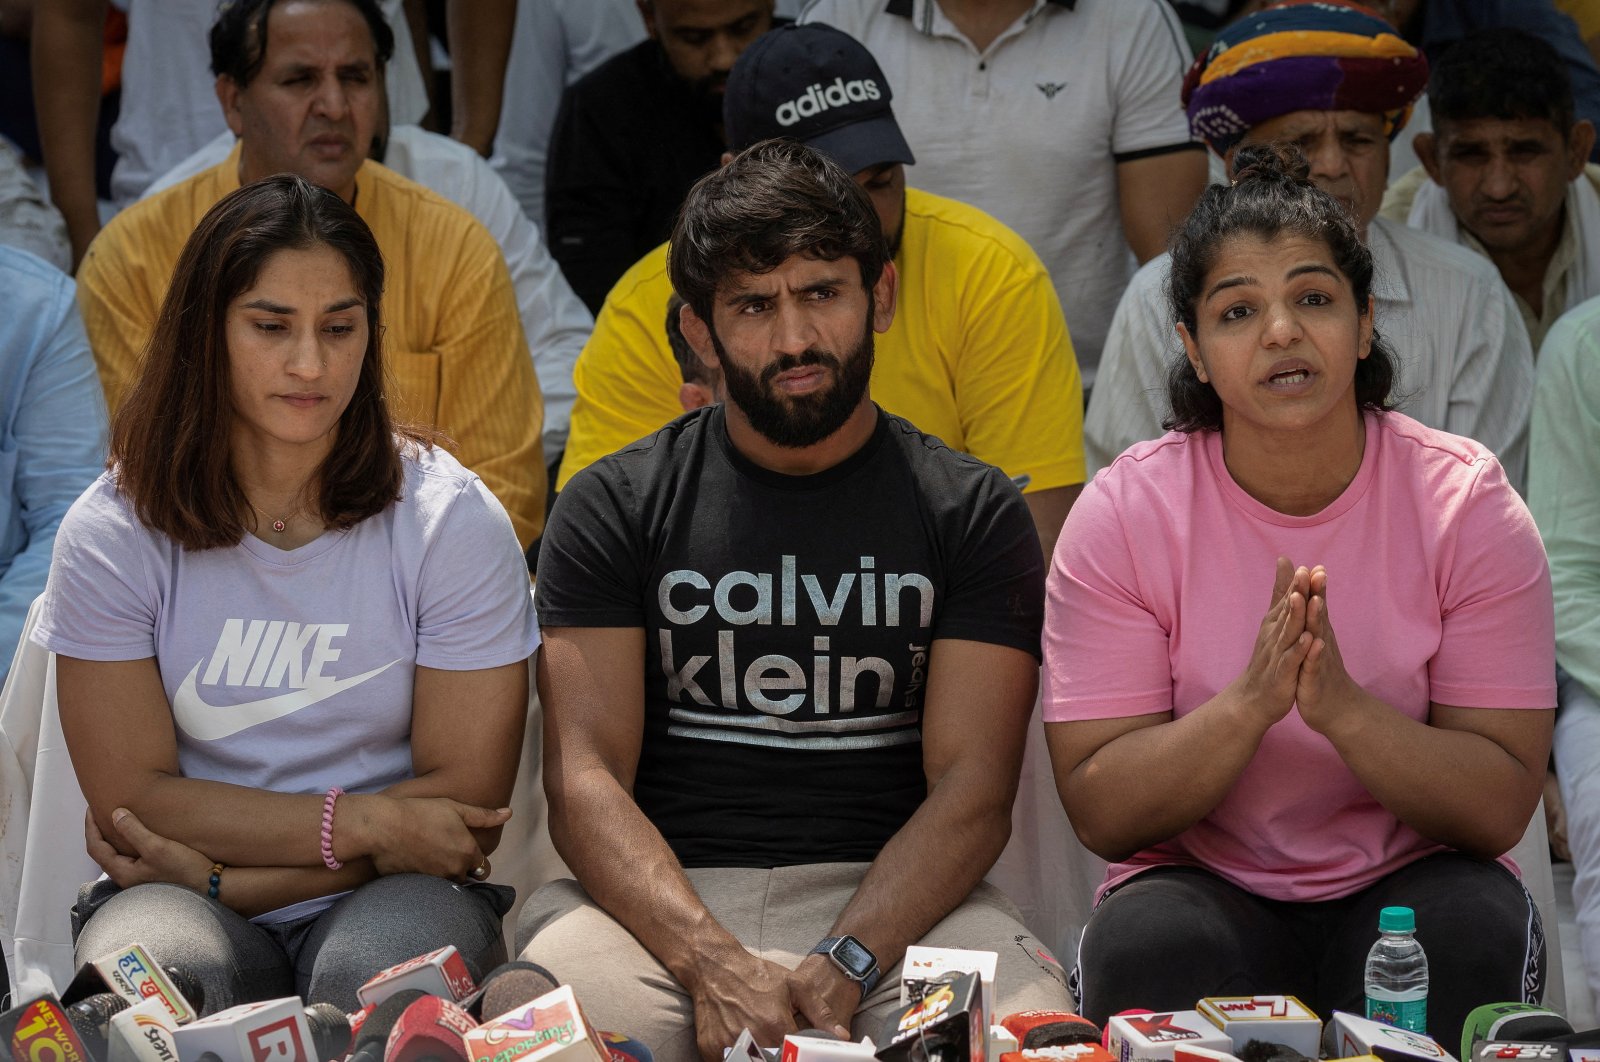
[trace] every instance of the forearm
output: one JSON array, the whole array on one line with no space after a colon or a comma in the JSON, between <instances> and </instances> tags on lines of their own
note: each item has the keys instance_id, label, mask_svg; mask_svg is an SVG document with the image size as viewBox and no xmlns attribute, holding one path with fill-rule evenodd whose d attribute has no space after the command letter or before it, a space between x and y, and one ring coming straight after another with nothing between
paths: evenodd
<instances>
[{"instance_id":1,"label":"forearm","mask_svg":"<svg viewBox=\"0 0 1600 1062\"><path fill-rule=\"evenodd\" d=\"M1542 791L1554 711L1526 710L1527 724L1543 728L1543 745L1530 766L1484 734L1439 727L1410 718L1360 689L1336 707L1335 725L1323 732L1362 785L1402 822L1430 840L1484 858L1495 858L1512 848L1524 832Z\"/></svg>"},{"instance_id":2,"label":"forearm","mask_svg":"<svg viewBox=\"0 0 1600 1062\"><path fill-rule=\"evenodd\" d=\"M472 0L470 6L463 0L450 0L447 6L447 21L452 50L452 124L450 135L487 157L491 152L499 121L505 73L513 34L517 0Z\"/></svg>"},{"instance_id":3,"label":"forearm","mask_svg":"<svg viewBox=\"0 0 1600 1062\"><path fill-rule=\"evenodd\" d=\"M351 890L376 878L377 874L370 860L362 859L346 863L337 871L321 867L225 867L219 883L218 900L237 913L249 918L304 901ZM205 881L190 886L205 894L209 884L209 876Z\"/></svg>"},{"instance_id":4,"label":"forearm","mask_svg":"<svg viewBox=\"0 0 1600 1062\"><path fill-rule=\"evenodd\" d=\"M1133 730L1108 742L1065 775L1057 768L1057 786L1077 836L1087 848L1111 863L1175 836L1197 823L1220 803L1254 757L1267 728L1258 714L1251 712L1235 686L1230 686L1182 717Z\"/></svg>"},{"instance_id":5,"label":"forearm","mask_svg":"<svg viewBox=\"0 0 1600 1062\"><path fill-rule=\"evenodd\" d=\"M908 822L885 845L833 925L830 935L849 934L862 941L874 954L881 970L891 969L900 960L906 948L916 943L963 901L993 865L1009 838L1015 785L985 801L975 803L969 794L995 790L994 780L953 769L942 778Z\"/></svg>"},{"instance_id":6,"label":"forearm","mask_svg":"<svg viewBox=\"0 0 1600 1062\"><path fill-rule=\"evenodd\" d=\"M550 827L553 844L590 896L649 950L691 994L709 973L729 965L723 957L745 951L737 939L716 921L694 890L665 839L611 773L597 767L569 780L550 779Z\"/></svg>"},{"instance_id":7,"label":"forearm","mask_svg":"<svg viewBox=\"0 0 1600 1062\"><path fill-rule=\"evenodd\" d=\"M105 5L104 0L61 0L39 6L34 21L31 49L36 114L51 198L65 219L71 242L74 267L100 227L95 186L95 132L100 101L100 62Z\"/></svg>"}]
</instances>

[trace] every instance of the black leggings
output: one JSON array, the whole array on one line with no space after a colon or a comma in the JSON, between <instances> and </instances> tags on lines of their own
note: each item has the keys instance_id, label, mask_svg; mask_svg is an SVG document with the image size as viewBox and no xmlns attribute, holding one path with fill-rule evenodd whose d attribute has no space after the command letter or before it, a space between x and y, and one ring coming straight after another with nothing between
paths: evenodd
<instances>
[{"instance_id":1,"label":"black leggings","mask_svg":"<svg viewBox=\"0 0 1600 1062\"><path fill-rule=\"evenodd\" d=\"M1185 1010L1204 997L1276 993L1295 995L1326 1021L1334 1010L1364 1014L1364 958L1378 934L1378 913L1383 906L1404 905L1416 910L1417 934L1429 961L1428 1027L1431 1034L1454 1055L1467 1013L1486 1002L1541 1001L1546 944L1538 911L1520 882L1500 864L1451 852L1433 855L1401 868L1358 893L1335 900L1301 903L1263 899L1198 868L1166 867L1146 871L1106 895L1093 911L1080 942L1076 975L1082 1013L1099 1024L1124 1009Z\"/></svg>"}]
</instances>

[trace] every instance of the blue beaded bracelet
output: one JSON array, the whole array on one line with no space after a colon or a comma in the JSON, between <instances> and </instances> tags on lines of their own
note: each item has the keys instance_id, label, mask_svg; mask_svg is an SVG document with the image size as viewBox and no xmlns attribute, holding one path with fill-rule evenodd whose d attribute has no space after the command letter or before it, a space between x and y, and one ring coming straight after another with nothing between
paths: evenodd
<instances>
[{"instance_id":1,"label":"blue beaded bracelet","mask_svg":"<svg viewBox=\"0 0 1600 1062\"><path fill-rule=\"evenodd\" d=\"M212 866L209 880L208 897L214 900L218 899L220 890L220 883L222 871L225 869L223 864L216 863Z\"/></svg>"}]
</instances>

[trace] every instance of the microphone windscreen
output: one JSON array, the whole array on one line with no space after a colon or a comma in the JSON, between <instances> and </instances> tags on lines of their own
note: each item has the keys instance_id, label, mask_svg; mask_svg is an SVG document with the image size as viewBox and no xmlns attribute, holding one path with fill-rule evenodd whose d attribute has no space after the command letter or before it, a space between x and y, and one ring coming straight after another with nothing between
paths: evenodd
<instances>
[{"instance_id":1,"label":"microphone windscreen","mask_svg":"<svg viewBox=\"0 0 1600 1062\"><path fill-rule=\"evenodd\" d=\"M363 1023L354 1041L351 1062L370 1059L376 1062L383 1059L388 1038L401 1016L410 1005L427 994L417 989L406 989L395 993L376 1006Z\"/></svg>"},{"instance_id":2,"label":"microphone windscreen","mask_svg":"<svg viewBox=\"0 0 1600 1062\"><path fill-rule=\"evenodd\" d=\"M1539 1005L1516 1002L1483 1004L1468 1014L1463 1026L1461 1041L1461 1059L1471 1059L1477 1042L1491 1040L1524 1041L1544 1041L1571 1034L1572 1026L1560 1015Z\"/></svg>"},{"instance_id":3,"label":"microphone windscreen","mask_svg":"<svg viewBox=\"0 0 1600 1062\"><path fill-rule=\"evenodd\" d=\"M193 973L184 968L169 966L163 967L163 971L183 996L197 1015L204 1011L205 995L203 985Z\"/></svg>"},{"instance_id":4,"label":"microphone windscreen","mask_svg":"<svg viewBox=\"0 0 1600 1062\"><path fill-rule=\"evenodd\" d=\"M496 1018L560 987L555 978L544 968L531 962L515 961L502 964L483 978L478 997L468 1011L480 1020L487 1021Z\"/></svg>"},{"instance_id":5,"label":"microphone windscreen","mask_svg":"<svg viewBox=\"0 0 1600 1062\"><path fill-rule=\"evenodd\" d=\"M428 996L413 1002L399 1018L388 1040L384 1057L386 1062L468 1062L469 1052L464 1038L466 1033L477 1025L458 1004L440 997Z\"/></svg>"},{"instance_id":6,"label":"microphone windscreen","mask_svg":"<svg viewBox=\"0 0 1600 1062\"><path fill-rule=\"evenodd\" d=\"M319 1059L340 1059L350 1051L353 1039L349 1017L337 1006L324 1002L307 1005L304 1012Z\"/></svg>"},{"instance_id":7,"label":"microphone windscreen","mask_svg":"<svg viewBox=\"0 0 1600 1062\"><path fill-rule=\"evenodd\" d=\"M1015 1013L1002 1019L1000 1024L1015 1037L1021 1050L1089 1042L1100 1042L1102 1033L1094 1023L1079 1015L1064 1011L1032 1010Z\"/></svg>"}]
</instances>

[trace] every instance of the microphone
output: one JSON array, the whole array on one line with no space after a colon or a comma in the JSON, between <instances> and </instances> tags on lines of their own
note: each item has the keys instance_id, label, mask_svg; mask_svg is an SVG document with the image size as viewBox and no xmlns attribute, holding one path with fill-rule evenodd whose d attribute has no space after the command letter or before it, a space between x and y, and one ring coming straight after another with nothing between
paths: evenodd
<instances>
[{"instance_id":1,"label":"microphone","mask_svg":"<svg viewBox=\"0 0 1600 1062\"><path fill-rule=\"evenodd\" d=\"M389 1037L404 1012L416 1000L425 997L426 993L419 990L403 990L390 996L371 1010L362 1022L354 1040L353 1050L345 1062L382 1062Z\"/></svg>"},{"instance_id":2,"label":"microphone","mask_svg":"<svg viewBox=\"0 0 1600 1062\"><path fill-rule=\"evenodd\" d=\"M885 1062L956 1062L960 1060L984 1062L987 1043L988 1027L983 1009L983 991L980 973L958 973L950 981L929 983L930 991L921 999L891 1018L884 1031L884 1044L875 1054ZM786 1040L784 1062L790 1062Z\"/></svg>"},{"instance_id":3,"label":"microphone","mask_svg":"<svg viewBox=\"0 0 1600 1062\"><path fill-rule=\"evenodd\" d=\"M465 1035L478 1025L461 1006L440 996L424 996L411 1003L400 1016L386 1041L385 1062L469 1062Z\"/></svg>"},{"instance_id":4,"label":"microphone","mask_svg":"<svg viewBox=\"0 0 1600 1062\"><path fill-rule=\"evenodd\" d=\"M174 1062L179 1056L173 1040L173 1034L178 1026L161 999L151 998L122 1010L111 1017L107 1032L107 1062Z\"/></svg>"},{"instance_id":5,"label":"microphone","mask_svg":"<svg viewBox=\"0 0 1600 1062\"><path fill-rule=\"evenodd\" d=\"M375 975L357 990L358 1001L365 1006L383 1003L390 995L405 989L415 989L457 1002L471 995L477 989L464 960L452 944L398 964Z\"/></svg>"},{"instance_id":6,"label":"microphone","mask_svg":"<svg viewBox=\"0 0 1600 1062\"><path fill-rule=\"evenodd\" d=\"M287 1062L312 1062L329 1056L321 1053L323 1046L335 1046L347 1040L348 1023L341 1012L337 1017L345 1032L330 1027L326 1010L307 1008L297 996L243 1004L180 1026L173 1031L172 1037L181 1058L188 1059L210 1051L226 1059L272 1059ZM319 1027L314 1033L313 1022Z\"/></svg>"},{"instance_id":7,"label":"microphone","mask_svg":"<svg viewBox=\"0 0 1600 1062\"><path fill-rule=\"evenodd\" d=\"M498 1017L555 990L560 984L549 971L534 963L519 960L505 963L486 974L476 993L460 1001L470 1015L480 1021Z\"/></svg>"},{"instance_id":8,"label":"microphone","mask_svg":"<svg viewBox=\"0 0 1600 1062\"><path fill-rule=\"evenodd\" d=\"M81 1031L75 1027L71 1017L55 995L47 993L0 1014L0 1048L8 1047L13 1059L71 1062L95 1062L100 1057L90 1050Z\"/></svg>"},{"instance_id":9,"label":"microphone","mask_svg":"<svg viewBox=\"0 0 1600 1062\"><path fill-rule=\"evenodd\" d=\"M1228 1036L1195 1010L1180 1011L1123 1013L1107 1019L1105 1048L1118 1059L1169 1059L1178 1047L1206 1049L1231 1054L1234 1046Z\"/></svg>"},{"instance_id":10,"label":"microphone","mask_svg":"<svg viewBox=\"0 0 1600 1062\"><path fill-rule=\"evenodd\" d=\"M1004 1052L999 1057L999 1062L1119 1062L1100 1042L1081 1042L1079 1043L1055 1045L1030 1049ZM1185 1048L1174 1048L1174 1057L1178 1058Z\"/></svg>"},{"instance_id":11,"label":"microphone","mask_svg":"<svg viewBox=\"0 0 1600 1062\"><path fill-rule=\"evenodd\" d=\"M1325 1028L1322 1046L1330 1059L1371 1054L1386 1062L1450 1062L1452 1056L1436 1041L1424 1035L1374 1021L1349 1013L1335 1011Z\"/></svg>"},{"instance_id":12,"label":"microphone","mask_svg":"<svg viewBox=\"0 0 1600 1062\"><path fill-rule=\"evenodd\" d=\"M133 1005L151 997L162 999L175 1020L181 1025L197 1018L204 1004L203 986L190 972L174 967L160 968L143 945L136 943L81 966L61 997L63 1003L69 1005L109 991Z\"/></svg>"},{"instance_id":13,"label":"microphone","mask_svg":"<svg viewBox=\"0 0 1600 1062\"><path fill-rule=\"evenodd\" d=\"M548 1054L551 1043L561 1043L561 1062L613 1062L610 1052L581 1010L570 985L560 987L483 1023L465 1034L470 1058L491 1058L498 1062L519 1062Z\"/></svg>"},{"instance_id":14,"label":"microphone","mask_svg":"<svg viewBox=\"0 0 1600 1062\"><path fill-rule=\"evenodd\" d=\"M1322 1023L1319 1017L1293 995L1254 995L1234 997L1213 997L1202 999L1198 1005L1198 1012L1224 1033L1232 1045L1221 1049L1242 1056L1247 1044L1256 1041L1285 1046L1302 1056L1315 1060L1321 1051Z\"/></svg>"},{"instance_id":15,"label":"microphone","mask_svg":"<svg viewBox=\"0 0 1600 1062\"><path fill-rule=\"evenodd\" d=\"M985 1030L993 1021L992 1010L995 1003L994 983L998 957L997 952L930 947L914 945L906 949L902 960L900 1005L904 1007L920 999L939 984L949 981L952 974L979 973L982 989L981 1005Z\"/></svg>"},{"instance_id":16,"label":"microphone","mask_svg":"<svg viewBox=\"0 0 1600 1062\"><path fill-rule=\"evenodd\" d=\"M352 1045L354 1030L350 1017L335 1005L323 1002L308 1005L303 1009L317 1052L317 1059L342 1059L349 1051Z\"/></svg>"},{"instance_id":17,"label":"microphone","mask_svg":"<svg viewBox=\"0 0 1600 1062\"><path fill-rule=\"evenodd\" d=\"M1080 1015L1065 1011L1031 1010L1011 1014L998 1023L1016 1038L1020 1050L1089 1042L1099 1043L1103 1032L1092 1022Z\"/></svg>"},{"instance_id":18,"label":"microphone","mask_svg":"<svg viewBox=\"0 0 1600 1062\"><path fill-rule=\"evenodd\" d=\"M1522 1002L1487 1003L1472 1010L1464 1022L1461 1037L1460 1059L1464 1062L1472 1058L1480 1042L1494 1040L1534 1042L1546 1041L1572 1034L1574 1030L1564 1017L1544 1007Z\"/></svg>"}]
</instances>

